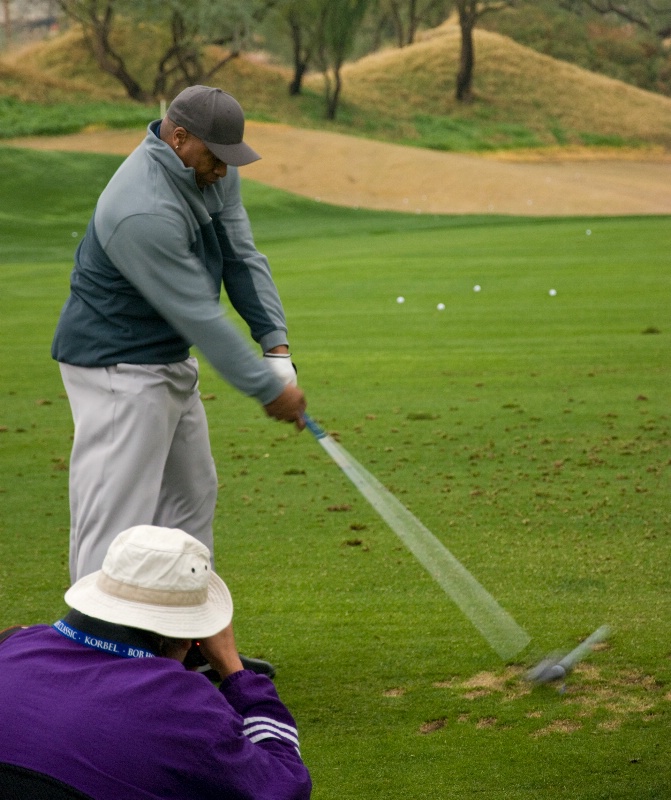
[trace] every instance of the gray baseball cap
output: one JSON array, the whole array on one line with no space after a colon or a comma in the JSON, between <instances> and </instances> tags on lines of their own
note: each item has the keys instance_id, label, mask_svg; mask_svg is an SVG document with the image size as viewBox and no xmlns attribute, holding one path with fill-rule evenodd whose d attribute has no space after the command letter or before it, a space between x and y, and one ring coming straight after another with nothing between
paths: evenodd
<instances>
[{"instance_id":1,"label":"gray baseball cap","mask_svg":"<svg viewBox=\"0 0 671 800\"><path fill-rule=\"evenodd\" d=\"M258 160L262 157L243 142L244 124L244 115L241 106L231 95L220 89L199 85L195 85L185 89L174 98L167 110L168 118L202 140L209 150L224 163L234 166L242 166Z\"/></svg>"}]
</instances>

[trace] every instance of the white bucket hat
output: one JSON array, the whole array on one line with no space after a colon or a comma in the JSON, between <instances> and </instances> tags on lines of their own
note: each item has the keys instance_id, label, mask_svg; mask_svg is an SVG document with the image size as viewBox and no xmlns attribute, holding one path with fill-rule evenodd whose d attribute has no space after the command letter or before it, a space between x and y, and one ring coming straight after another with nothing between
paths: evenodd
<instances>
[{"instance_id":1,"label":"white bucket hat","mask_svg":"<svg viewBox=\"0 0 671 800\"><path fill-rule=\"evenodd\" d=\"M168 637L191 639L211 636L227 627L232 620L233 606L230 592L222 579L212 571L209 549L193 537L181 530L140 524L117 535L109 548L101 569L77 581L65 594L65 603L86 615L109 622L154 632Z\"/></svg>"}]
</instances>

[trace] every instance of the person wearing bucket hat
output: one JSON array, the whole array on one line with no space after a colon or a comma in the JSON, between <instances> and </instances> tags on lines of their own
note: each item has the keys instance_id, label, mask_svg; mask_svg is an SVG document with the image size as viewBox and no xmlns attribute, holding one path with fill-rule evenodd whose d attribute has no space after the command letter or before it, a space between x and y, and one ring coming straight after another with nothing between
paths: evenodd
<instances>
[{"instance_id":1,"label":"person wearing bucket hat","mask_svg":"<svg viewBox=\"0 0 671 800\"><path fill-rule=\"evenodd\" d=\"M260 403L268 416L303 427L306 398L296 382L283 307L266 257L257 251L241 196L238 168L260 157L244 140L244 114L237 100L219 88L198 85L186 88L170 103L165 117L150 124L145 139L118 169L101 194L85 234L76 251L69 295L61 312L52 343L52 356L59 364L74 420L74 438L70 461L70 573L72 582L99 569L113 533L139 523L184 528L213 551L213 522L218 482L211 450L205 410L199 394L199 364L189 351L195 345L225 381ZM230 303L247 324L259 353L224 312L220 300L222 287Z\"/></svg>"},{"instance_id":2,"label":"person wearing bucket hat","mask_svg":"<svg viewBox=\"0 0 671 800\"><path fill-rule=\"evenodd\" d=\"M0 641L0 762L51 777L97 800L108 800L170 797L178 800L209 799L308 800L312 781L300 755L296 723L267 677L243 669L237 653L231 622L234 607L226 583L211 569L209 549L182 530L143 525L125 530L112 541L101 569L76 581L64 595L70 611L55 624L14 629ZM183 662L194 639L222 676L219 689L198 672L186 669Z\"/></svg>"}]
</instances>

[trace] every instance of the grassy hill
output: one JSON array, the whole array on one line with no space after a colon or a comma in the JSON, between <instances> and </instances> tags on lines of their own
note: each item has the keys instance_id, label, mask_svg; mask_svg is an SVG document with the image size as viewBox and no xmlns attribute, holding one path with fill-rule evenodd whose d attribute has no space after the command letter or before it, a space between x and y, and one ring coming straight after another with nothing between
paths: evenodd
<instances>
[{"instance_id":1,"label":"grassy hill","mask_svg":"<svg viewBox=\"0 0 671 800\"><path fill-rule=\"evenodd\" d=\"M30 56L25 52L17 64L7 60L0 60L0 96L13 98L22 101L49 104L74 101L88 101L97 99L110 100L110 93L96 86L91 80L90 73L87 81L80 81L53 75L39 68L27 66Z\"/></svg>"},{"instance_id":2,"label":"grassy hill","mask_svg":"<svg viewBox=\"0 0 671 800\"><path fill-rule=\"evenodd\" d=\"M481 20L481 27L510 37L516 41L537 51L582 67L667 96L671 96L671 47L655 34L614 14L603 15L591 10L583 3L578 15L554 0L528 0L496 13L485 15Z\"/></svg>"},{"instance_id":3,"label":"grassy hill","mask_svg":"<svg viewBox=\"0 0 671 800\"><path fill-rule=\"evenodd\" d=\"M241 100L250 118L322 128L443 150L471 151L564 145L653 146L671 149L671 99L538 53L502 35L484 30L476 30L475 102L465 107L453 98L459 48L459 28L447 23L424 34L414 45L401 49L386 49L345 66L342 102L337 121L330 123L323 118L322 75L309 74L302 97L288 97L288 70L249 55L229 63L220 73L216 82ZM1 93L21 102L60 103L67 95L84 108L89 101L106 99L121 111L111 123L94 108L89 123L123 124L126 114L130 124L140 124L156 115L156 108L143 110L125 100L122 87L96 69L79 35L73 31L52 41L35 45L0 64ZM138 46L135 32L125 42L132 69L148 78L150 66L146 47Z\"/></svg>"},{"instance_id":4,"label":"grassy hill","mask_svg":"<svg viewBox=\"0 0 671 800\"><path fill-rule=\"evenodd\" d=\"M580 68L539 53L498 34L482 30L476 31L475 103L470 106L459 105L454 98L454 86L459 50L459 30L456 25L446 24L431 32L413 46L400 50L387 50L366 57L345 69L345 95L347 103L362 114L364 109L374 109L375 115L386 121L395 120L397 130L403 128L409 138L416 134L431 146L440 148L445 132L460 125L466 136L481 129L490 129L493 145L510 146L529 143L548 144L615 144L648 143L669 147L671 143L671 99Z\"/></svg>"}]
</instances>

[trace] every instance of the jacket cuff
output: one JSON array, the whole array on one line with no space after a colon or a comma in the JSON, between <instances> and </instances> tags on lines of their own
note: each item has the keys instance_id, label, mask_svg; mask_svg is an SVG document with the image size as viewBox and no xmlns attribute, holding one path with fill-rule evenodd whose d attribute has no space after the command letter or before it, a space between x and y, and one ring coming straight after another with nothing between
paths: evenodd
<instances>
[{"instance_id":1,"label":"jacket cuff","mask_svg":"<svg viewBox=\"0 0 671 800\"><path fill-rule=\"evenodd\" d=\"M273 348L282 345L288 346L287 332L284 330L276 330L264 335L259 341L260 346L264 354Z\"/></svg>"}]
</instances>

